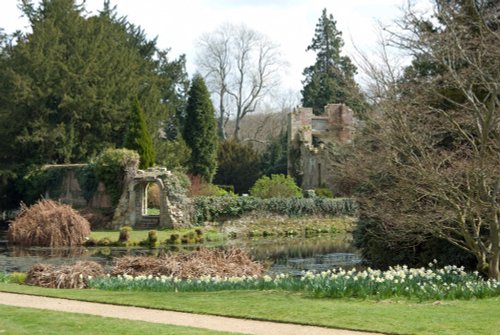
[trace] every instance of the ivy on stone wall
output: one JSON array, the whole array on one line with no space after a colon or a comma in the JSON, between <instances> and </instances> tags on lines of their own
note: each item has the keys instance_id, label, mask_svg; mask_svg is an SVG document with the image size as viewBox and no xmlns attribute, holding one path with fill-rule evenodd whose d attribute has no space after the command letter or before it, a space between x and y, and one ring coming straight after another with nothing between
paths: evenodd
<instances>
[{"instance_id":1,"label":"ivy on stone wall","mask_svg":"<svg viewBox=\"0 0 500 335\"><path fill-rule=\"evenodd\" d=\"M289 171L290 174L294 179L297 185L302 185L302 182L304 173L303 168L303 164L300 147L300 144L298 140L294 140L292 144L290 144L288 149L289 153L289 159L291 163L291 171Z\"/></svg>"},{"instance_id":2,"label":"ivy on stone wall","mask_svg":"<svg viewBox=\"0 0 500 335\"><path fill-rule=\"evenodd\" d=\"M96 174L96 168L95 163L90 163L86 166L81 168L76 169L75 174L84 198L89 203L96 192L98 187L99 181Z\"/></svg>"},{"instance_id":3,"label":"ivy on stone wall","mask_svg":"<svg viewBox=\"0 0 500 335\"><path fill-rule=\"evenodd\" d=\"M167 191L167 194L170 200L176 202L184 202L186 199L186 195L191 185L189 177L184 173L180 171L173 171L169 176L165 175L162 179Z\"/></svg>"},{"instance_id":4,"label":"ivy on stone wall","mask_svg":"<svg viewBox=\"0 0 500 335\"><path fill-rule=\"evenodd\" d=\"M124 184L124 180L127 167L133 165L137 166L140 158L137 152L127 149L107 149L97 157L95 164L95 173L98 180L103 182L110 197L112 205L116 206L122 194Z\"/></svg>"},{"instance_id":5,"label":"ivy on stone wall","mask_svg":"<svg viewBox=\"0 0 500 335\"><path fill-rule=\"evenodd\" d=\"M45 196L46 192L48 192L51 198L58 198L62 193L62 183L64 175L64 170L60 168L36 168L27 173L22 179L18 186L20 193L23 194L23 201L28 204L32 204L41 198Z\"/></svg>"},{"instance_id":6,"label":"ivy on stone wall","mask_svg":"<svg viewBox=\"0 0 500 335\"><path fill-rule=\"evenodd\" d=\"M330 216L355 215L358 207L356 202L350 198L322 198L318 197L312 198L276 198L264 199L248 196L242 197L224 196L222 197L196 197L194 203L194 213L193 218L195 224L199 225L209 221L222 221L226 219L237 218L246 213L257 211L289 216L316 215Z\"/></svg>"}]
</instances>

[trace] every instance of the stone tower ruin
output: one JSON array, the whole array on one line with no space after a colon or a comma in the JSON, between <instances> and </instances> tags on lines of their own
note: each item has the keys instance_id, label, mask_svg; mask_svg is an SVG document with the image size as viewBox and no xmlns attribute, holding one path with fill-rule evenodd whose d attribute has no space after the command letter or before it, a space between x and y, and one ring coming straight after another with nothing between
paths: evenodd
<instances>
[{"instance_id":1,"label":"stone tower ruin","mask_svg":"<svg viewBox=\"0 0 500 335\"><path fill-rule=\"evenodd\" d=\"M353 115L353 111L344 104L328 104L324 109L324 113L319 116L313 114L312 108L299 107L292 112L288 114L288 174L294 177L299 183L304 190L325 187L329 188L335 192L332 179L334 172L331 168L331 151L336 145L349 143L352 142L356 121Z\"/></svg>"}]
</instances>

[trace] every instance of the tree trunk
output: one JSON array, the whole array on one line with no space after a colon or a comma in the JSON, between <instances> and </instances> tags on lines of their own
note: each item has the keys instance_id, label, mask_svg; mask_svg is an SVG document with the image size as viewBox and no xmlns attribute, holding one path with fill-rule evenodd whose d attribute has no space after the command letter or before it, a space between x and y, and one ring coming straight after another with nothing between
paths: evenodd
<instances>
[{"instance_id":1,"label":"tree trunk","mask_svg":"<svg viewBox=\"0 0 500 335\"><path fill-rule=\"evenodd\" d=\"M489 278L494 279L500 280L500 234L499 227L500 225L498 212L496 212L493 219L494 221L491 225L490 229L491 249L491 256L489 260L489 269L488 274Z\"/></svg>"},{"instance_id":2,"label":"tree trunk","mask_svg":"<svg viewBox=\"0 0 500 335\"><path fill-rule=\"evenodd\" d=\"M240 124L241 119L238 116L235 121L235 127L234 131L233 136L235 140L239 141Z\"/></svg>"},{"instance_id":3,"label":"tree trunk","mask_svg":"<svg viewBox=\"0 0 500 335\"><path fill-rule=\"evenodd\" d=\"M218 135L220 140L224 141L226 138L224 126L224 118L222 114L221 115L218 121Z\"/></svg>"},{"instance_id":4,"label":"tree trunk","mask_svg":"<svg viewBox=\"0 0 500 335\"><path fill-rule=\"evenodd\" d=\"M221 89L220 95L219 108L220 116L219 114L218 127L218 135L220 140L224 141L226 138L224 126L224 118L225 114L224 103L224 89Z\"/></svg>"}]
</instances>

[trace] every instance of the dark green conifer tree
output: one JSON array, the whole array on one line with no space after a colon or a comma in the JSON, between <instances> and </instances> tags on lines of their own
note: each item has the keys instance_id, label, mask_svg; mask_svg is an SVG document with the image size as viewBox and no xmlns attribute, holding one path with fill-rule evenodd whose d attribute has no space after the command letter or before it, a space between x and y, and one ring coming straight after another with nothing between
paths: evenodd
<instances>
[{"instance_id":1,"label":"dark green conifer tree","mask_svg":"<svg viewBox=\"0 0 500 335\"><path fill-rule=\"evenodd\" d=\"M183 137L186 143L191 149L191 156L188 162L188 171L190 174L200 176L207 182L211 182L216 171L217 167L217 149L218 145L217 128L215 117L215 111L206 85L201 75L194 75L188 95L188 99L183 130Z\"/></svg>"},{"instance_id":2,"label":"dark green conifer tree","mask_svg":"<svg viewBox=\"0 0 500 335\"><path fill-rule=\"evenodd\" d=\"M151 137L146 124L144 114L137 99L135 99L132 106L129 122L124 142L124 147L138 152L140 156L140 168L144 169L152 166L155 161L155 153Z\"/></svg>"},{"instance_id":3,"label":"dark green conifer tree","mask_svg":"<svg viewBox=\"0 0 500 335\"><path fill-rule=\"evenodd\" d=\"M305 78L303 82L302 99L303 106L313 108L314 113L318 115L322 113L325 105L331 103L344 103L354 110L359 118L366 108L366 104L357 84L353 79L357 69L348 56L341 56L341 50L344 44L341 32L337 30L336 23L332 15L328 15L326 9L323 9L322 15L317 23L314 36L311 43L305 51L312 51L316 53L316 63L304 69L303 74Z\"/></svg>"},{"instance_id":4,"label":"dark green conifer tree","mask_svg":"<svg viewBox=\"0 0 500 335\"><path fill-rule=\"evenodd\" d=\"M83 1L71 0L51 0L37 1L28 0L19 2L19 6L31 26L26 33L18 32L7 35L0 29L0 207L18 205L22 197L11 192L30 171L45 164L72 163L83 163L95 157L106 148L123 146L131 102L136 96L144 110L149 134L157 134L171 116L185 108L187 85L184 55L175 60L170 59L168 50L158 49L155 39L150 40L142 29L117 14L116 10L106 0L102 10L95 15L87 14ZM175 149L171 150L168 142L159 136L152 138L156 153L160 152L160 162L167 160Z\"/></svg>"},{"instance_id":5,"label":"dark green conifer tree","mask_svg":"<svg viewBox=\"0 0 500 335\"><path fill-rule=\"evenodd\" d=\"M261 175L261 171L260 167L261 163L261 158L258 152L249 144L244 144L236 140L226 140L219 146L218 155L218 168L217 173L214 179L215 183L219 185L233 185L235 193L239 194L248 193L250 188Z\"/></svg>"}]
</instances>

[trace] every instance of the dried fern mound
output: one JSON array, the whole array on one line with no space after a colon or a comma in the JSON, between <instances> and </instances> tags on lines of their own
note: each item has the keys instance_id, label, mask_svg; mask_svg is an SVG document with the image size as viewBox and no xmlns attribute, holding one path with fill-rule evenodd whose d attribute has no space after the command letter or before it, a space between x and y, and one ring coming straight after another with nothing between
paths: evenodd
<instances>
[{"instance_id":1,"label":"dried fern mound","mask_svg":"<svg viewBox=\"0 0 500 335\"><path fill-rule=\"evenodd\" d=\"M28 274L25 284L50 288L83 288L87 287L86 280L90 277L104 276L104 272L102 266L96 262L88 261L80 261L73 265L64 265L57 267L52 265L42 264L34 264Z\"/></svg>"},{"instance_id":2,"label":"dried fern mound","mask_svg":"<svg viewBox=\"0 0 500 335\"><path fill-rule=\"evenodd\" d=\"M44 199L29 207L21 206L21 210L17 217L10 225L7 236L9 243L24 246L46 246L50 247L65 246L74 246L81 245L90 234L90 223L71 207L51 200Z\"/></svg>"},{"instance_id":3,"label":"dried fern mound","mask_svg":"<svg viewBox=\"0 0 500 335\"><path fill-rule=\"evenodd\" d=\"M234 277L249 276L261 276L264 271L262 264L253 261L249 255L241 249L218 250L208 249L204 248L194 252L175 255L176 254L169 254L158 257L144 256L132 257L134 256L126 256L117 259L112 270L112 275L129 275L133 276L146 275L151 275L155 276L160 275L172 276L178 278L196 278L204 276Z\"/></svg>"}]
</instances>

